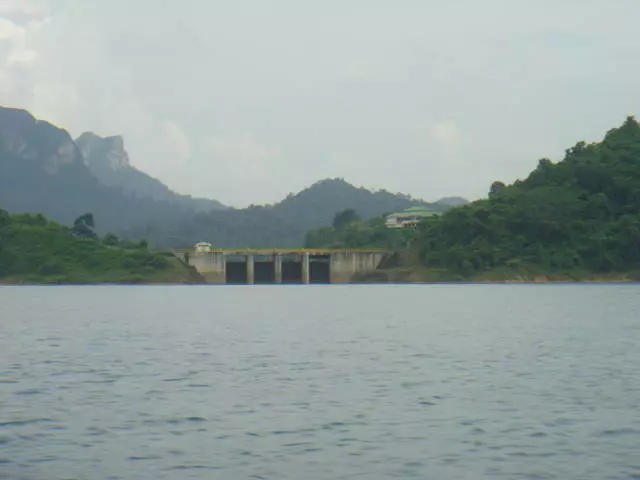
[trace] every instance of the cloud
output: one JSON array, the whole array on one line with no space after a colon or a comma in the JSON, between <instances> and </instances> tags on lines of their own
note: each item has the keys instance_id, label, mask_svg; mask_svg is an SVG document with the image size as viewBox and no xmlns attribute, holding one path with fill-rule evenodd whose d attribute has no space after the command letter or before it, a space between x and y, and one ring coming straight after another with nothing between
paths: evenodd
<instances>
[{"instance_id":1,"label":"cloud","mask_svg":"<svg viewBox=\"0 0 640 480\"><path fill-rule=\"evenodd\" d=\"M0 17L0 41L5 40L5 41L18 42L23 40L25 32L24 28L18 26L8 19Z\"/></svg>"},{"instance_id":2,"label":"cloud","mask_svg":"<svg viewBox=\"0 0 640 480\"><path fill-rule=\"evenodd\" d=\"M186 162L191 156L191 144L187 135L184 130L174 123L166 120L161 127L175 154L175 160L182 163Z\"/></svg>"},{"instance_id":3,"label":"cloud","mask_svg":"<svg viewBox=\"0 0 640 480\"><path fill-rule=\"evenodd\" d=\"M0 15L5 16L25 15L26 16L36 16L45 12L46 10L43 5L42 2L29 0L3 0L0 4Z\"/></svg>"},{"instance_id":4,"label":"cloud","mask_svg":"<svg viewBox=\"0 0 640 480\"><path fill-rule=\"evenodd\" d=\"M29 29L18 25L7 18L0 17L0 46L4 47L0 52L3 52L2 56L4 67L10 67L16 64L21 64L30 63L37 59L38 55L36 51L28 48L28 34L39 28L40 24L29 24Z\"/></svg>"},{"instance_id":5,"label":"cloud","mask_svg":"<svg viewBox=\"0 0 640 480\"><path fill-rule=\"evenodd\" d=\"M38 58L38 53L34 50L23 49L11 52L7 59L7 66L22 65L29 64L35 62Z\"/></svg>"},{"instance_id":6,"label":"cloud","mask_svg":"<svg viewBox=\"0 0 640 480\"><path fill-rule=\"evenodd\" d=\"M9 66L16 64L25 64L34 62L38 58L38 54L31 44L38 32L47 21L46 10L38 3L28 0L3 0L0 4L0 65Z\"/></svg>"},{"instance_id":7,"label":"cloud","mask_svg":"<svg viewBox=\"0 0 640 480\"><path fill-rule=\"evenodd\" d=\"M432 130L434 138L443 145L454 147L460 142L461 136L460 130L456 122L452 120L446 120L435 124Z\"/></svg>"},{"instance_id":8,"label":"cloud","mask_svg":"<svg viewBox=\"0 0 640 480\"><path fill-rule=\"evenodd\" d=\"M276 148L269 147L258 141L250 134L245 133L228 137L213 137L206 140L201 148L202 152L212 157L223 158L234 168L239 168L249 175L259 176L269 171L269 168L273 161L278 161L282 159L282 153Z\"/></svg>"},{"instance_id":9,"label":"cloud","mask_svg":"<svg viewBox=\"0 0 640 480\"><path fill-rule=\"evenodd\" d=\"M288 192L285 179L291 172L287 170L288 165L284 153L280 148L271 146L259 140L249 133L245 132L223 136L212 136L204 140L199 146L188 164L188 170L182 169L180 173L176 172L174 176L182 185L191 185L197 195L213 197L214 196L224 203L235 206L247 205L248 192L258 193L252 197L261 199L253 203L266 203L279 200Z\"/></svg>"},{"instance_id":10,"label":"cloud","mask_svg":"<svg viewBox=\"0 0 640 480\"><path fill-rule=\"evenodd\" d=\"M33 73L39 59L39 54L33 44L43 24L41 20L30 20L23 26L7 18L0 16L0 97L4 105L8 103L17 106L27 106L32 95L33 83Z\"/></svg>"},{"instance_id":11,"label":"cloud","mask_svg":"<svg viewBox=\"0 0 640 480\"><path fill-rule=\"evenodd\" d=\"M426 134L421 132L418 136L418 141L420 142L423 154L433 166L442 171L464 163L463 154L465 150L465 144L462 131L457 121L450 119L435 122L426 129Z\"/></svg>"},{"instance_id":12,"label":"cloud","mask_svg":"<svg viewBox=\"0 0 640 480\"><path fill-rule=\"evenodd\" d=\"M459 0L455 2L330 0L315 4L285 0L279 2L247 1L114 0L97 2L46 0L0 0L0 97L4 103L22 107L77 134L90 130L102 135L123 134L132 163L183 192L209 196L238 205L270 201L326 176L342 176L355 183L410 193L427 199L445 195L480 196L495 179L510 181L527 173L541 156L556 157L577 140L595 140L632 110L640 111L635 92L640 81L640 67L629 60L640 53L638 42L633 42L640 5L637 0L541 0L533 2Z\"/></svg>"}]
</instances>

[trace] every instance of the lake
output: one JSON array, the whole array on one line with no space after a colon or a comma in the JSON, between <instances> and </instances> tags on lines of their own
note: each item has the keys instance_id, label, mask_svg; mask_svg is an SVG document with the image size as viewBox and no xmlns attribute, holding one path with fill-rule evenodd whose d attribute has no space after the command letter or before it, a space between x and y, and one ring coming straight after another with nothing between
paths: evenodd
<instances>
[{"instance_id":1,"label":"lake","mask_svg":"<svg viewBox=\"0 0 640 480\"><path fill-rule=\"evenodd\" d=\"M338 286L0 287L0 479L302 479L306 480L414 478L427 479L640 479L640 287L634 285L470 285Z\"/></svg>"}]
</instances>

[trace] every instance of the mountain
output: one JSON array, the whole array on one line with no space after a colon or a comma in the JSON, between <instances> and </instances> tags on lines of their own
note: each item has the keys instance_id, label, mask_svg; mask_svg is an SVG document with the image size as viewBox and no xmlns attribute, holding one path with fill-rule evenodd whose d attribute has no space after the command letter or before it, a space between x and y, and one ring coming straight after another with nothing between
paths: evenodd
<instances>
[{"instance_id":1,"label":"mountain","mask_svg":"<svg viewBox=\"0 0 640 480\"><path fill-rule=\"evenodd\" d=\"M10 211L17 212L44 212L63 222L68 222L74 214L83 213L76 211L72 212L74 204L82 203L73 199L73 195L92 189L98 189L98 182L84 165L82 155L68 133L47 122L37 120L26 111L16 109L0 108L0 205Z\"/></svg>"},{"instance_id":2,"label":"mountain","mask_svg":"<svg viewBox=\"0 0 640 480\"><path fill-rule=\"evenodd\" d=\"M296 195L291 195L273 207L274 211L283 216L296 220L304 229L308 230L322 226L331 225L335 213L349 208L354 210L364 220L401 210L413 206L427 206L439 212L446 210L449 206L436 203L430 203L401 194L394 194L384 190L374 192L362 187L358 188L340 178L321 180Z\"/></svg>"},{"instance_id":3,"label":"mountain","mask_svg":"<svg viewBox=\"0 0 640 480\"><path fill-rule=\"evenodd\" d=\"M187 246L199 241L206 240L221 248L297 248L302 246L307 232L331 224L336 213L351 208L364 220L412 206L424 205L437 211L443 211L448 209L447 205L432 204L400 194L394 194L384 191L375 192L364 188L355 187L342 179L336 178L322 180L294 195L290 195L282 201L273 205L253 206L243 209L220 210L198 215L193 220L182 222L178 227L167 225L163 232L147 230L135 231L135 237L148 237L161 236L170 244Z\"/></svg>"},{"instance_id":4,"label":"mountain","mask_svg":"<svg viewBox=\"0 0 640 480\"><path fill-rule=\"evenodd\" d=\"M132 196L170 202L200 212L204 212L214 209L221 209L226 208L218 201L178 194L169 189L165 184L132 166L124 146L124 139L120 136L102 137L90 132L85 132L75 140L76 144L83 156L85 164L101 184L121 188L123 192Z\"/></svg>"},{"instance_id":5,"label":"mountain","mask_svg":"<svg viewBox=\"0 0 640 480\"><path fill-rule=\"evenodd\" d=\"M12 213L41 213L58 222L69 225L77 216L87 212L92 212L97 220L97 227L100 232L110 231L126 235L128 231L141 225L152 224L175 223L195 214L194 209L168 202L134 196L121 189L101 184L86 165L81 151L66 131L44 121L37 120L30 114L23 110L0 107L0 207Z\"/></svg>"},{"instance_id":6,"label":"mountain","mask_svg":"<svg viewBox=\"0 0 640 480\"><path fill-rule=\"evenodd\" d=\"M443 197L435 202L436 204L441 205L448 207L455 207L465 205L469 203L467 199L460 197Z\"/></svg>"},{"instance_id":7,"label":"mountain","mask_svg":"<svg viewBox=\"0 0 640 480\"><path fill-rule=\"evenodd\" d=\"M620 127L610 130L599 144L580 142L568 150L563 160L555 163L543 158L526 179L510 185L494 181L488 198L449 211L427 227L416 242L425 265L454 272L464 278L531 278L537 275L564 278L586 278L590 276L640 271L640 124L630 116Z\"/></svg>"},{"instance_id":8,"label":"mountain","mask_svg":"<svg viewBox=\"0 0 640 480\"><path fill-rule=\"evenodd\" d=\"M175 193L159 181L136 169L131 165L121 137L102 138L92 133L82 134L75 143L66 131L47 122L37 120L27 111L0 107L0 207L12 213L41 213L55 221L69 225L80 215L89 212L93 214L99 234L111 232L128 239L148 239L155 247L187 247L206 239L219 247L256 248L301 247L307 231L331 224L336 212L352 208L363 220L416 205L426 205L440 212L449 206L438 203L430 204L404 195L355 187L341 179L326 179L274 205L254 206L243 209L228 209L213 200L195 199Z\"/></svg>"}]
</instances>

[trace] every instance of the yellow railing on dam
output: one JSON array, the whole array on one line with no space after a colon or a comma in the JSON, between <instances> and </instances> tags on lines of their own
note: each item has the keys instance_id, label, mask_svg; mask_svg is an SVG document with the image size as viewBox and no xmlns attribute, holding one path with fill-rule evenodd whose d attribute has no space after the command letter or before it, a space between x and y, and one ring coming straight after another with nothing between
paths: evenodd
<instances>
[{"instance_id":1,"label":"yellow railing on dam","mask_svg":"<svg viewBox=\"0 0 640 480\"><path fill-rule=\"evenodd\" d=\"M303 254L307 253L315 255L328 255L336 253L383 253L387 251L383 249L211 249L210 251L198 253L219 253L234 254L257 255L282 254ZM196 249L190 248L192 249L174 249L173 253L195 253Z\"/></svg>"}]
</instances>

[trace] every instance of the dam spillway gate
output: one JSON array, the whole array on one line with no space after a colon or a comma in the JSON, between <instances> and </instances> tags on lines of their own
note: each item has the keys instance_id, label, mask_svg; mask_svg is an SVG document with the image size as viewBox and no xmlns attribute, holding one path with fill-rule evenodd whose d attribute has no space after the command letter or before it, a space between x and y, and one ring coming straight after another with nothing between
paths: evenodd
<instances>
[{"instance_id":1,"label":"dam spillway gate","mask_svg":"<svg viewBox=\"0 0 640 480\"><path fill-rule=\"evenodd\" d=\"M234 284L239 285L262 284L333 284L350 283L355 276L372 272L378 268L387 253L379 251L346 250L342 251L314 250L281 250L277 251L259 250L216 250L208 252L176 251L175 254L192 266L211 284Z\"/></svg>"}]
</instances>

